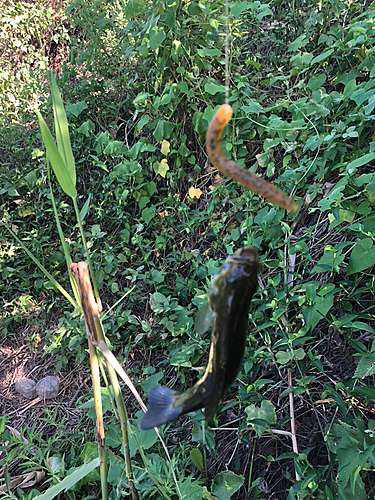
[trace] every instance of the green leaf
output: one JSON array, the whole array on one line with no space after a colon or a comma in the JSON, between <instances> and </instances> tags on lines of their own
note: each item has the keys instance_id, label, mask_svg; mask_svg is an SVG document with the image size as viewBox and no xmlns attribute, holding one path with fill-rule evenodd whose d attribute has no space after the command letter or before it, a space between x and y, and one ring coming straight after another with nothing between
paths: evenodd
<instances>
[{"instance_id":1,"label":"green leaf","mask_svg":"<svg viewBox=\"0 0 375 500\"><path fill-rule=\"evenodd\" d=\"M194 448L190 450L190 456L192 461L196 468L200 471L202 475L204 474L203 459L203 458L202 454L200 450L196 448Z\"/></svg>"},{"instance_id":2,"label":"green leaf","mask_svg":"<svg viewBox=\"0 0 375 500\"><path fill-rule=\"evenodd\" d=\"M375 153L371 152L373 153L368 153L359 158L347 164L346 169L346 170L349 175L353 175L356 171L356 169L368 163L374 159L375 157Z\"/></svg>"},{"instance_id":3,"label":"green leaf","mask_svg":"<svg viewBox=\"0 0 375 500\"><path fill-rule=\"evenodd\" d=\"M253 404L245 408L245 412L247 415L247 423L253 426L256 432L260 437L264 432L265 428L270 425L276 423L276 418L275 409L271 402L267 400L262 400L260 408Z\"/></svg>"},{"instance_id":4,"label":"green leaf","mask_svg":"<svg viewBox=\"0 0 375 500\"><path fill-rule=\"evenodd\" d=\"M77 130L78 133L81 133L87 137L89 137L89 132L92 132L95 128L95 126L93 122L89 119L83 123L82 124Z\"/></svg>"},{"instance_id":5,"label":"green leaf","mask_svg":"<svg viewBox=\"0 0 375 500\"><path fill-rule=\"evenodd\" d=\"M307 328L314 329L318 322L326 316L333 305L333 301L334 297L333 294L323 297L317 296L315 304L311 306L305 306L302 308L302 312Z\"/></svg>"},{"instance_id":6,"label":"green leaf","mask_svg":"<svg viewBox=\"0 0 375 500\"><path fill-rule=\"evenodd\" d=\"M142 210L142 217L146 223L147 225L155 215L156 211L155 208L149 208L147 207Z\"/></svg>"},{"instance_id":7,"label":"green leaf","mask_svg":"<svg viewBox=\"0 0 375 500\"><path fill-rule=\"evenodd\" d=\"M160 142L164 139L169 139L173 131L175 126L174 124L164 120L159 120L155 130L153 134L155 138L158 142Z\"/></svg>"},{"instance_id":8,"label":"green leaf","mask_svg":"<svg viewBox=\"0 0 375 500\"><path fill-rule=\"evenodd\" d=\"M137 131L141 131L146 124L148 124L148 123L150 119L149 115L143 115L140 119L136 125L136 129Z\"/></svg>"},{"instance_id":9,"label":"green leaf","mask_svg":"<svg viewBox=\"0 0 375 500\"><path fill-rule=\"evenodd\" d=\"M131 18L140 14L144 12L145 4L145 0L128 0L128 1L124 10L124 13L127 19L131 20Z\"/></svg>"},{"instance_id":10,"label":"green leaf","mask_svg":"<svg viewBox=\"0 0 375 500\"><path fill-rule=\"evenodd\" d=\"M322 86L326 80L326 75L324 74L318 74L320 75L315 75L310 78L308 82L308 86L312 92L316 90Z\"/></svg>"},{"instance_id":11,"label":"green leaf","mask_svg":"<svg viewBox=\"0 0 375 500\"><path fill-rule=\"evenodd\" d=\"M69 172L58 150L51 134L41 114L40 114L38 110L36 112L41 132L48 156L55 174L60 185L64 192L69 196L73 198L77 197L77 192Z\"/></svg>"},{"instance_id":12,"label":"green leaf","mask_svg":"<svg viewBox=\"0 0 375 500\"><path fill-rule=\"evenodd\" d=\"M304 34L302 35L301 35L297 38L291 43L290 44L288 50L291 52L295 52L301 48L304 48L309 42L309 41L308 37Z\"/></svg>"},{"instance_id":13,"label":"green leaf","mask_svg":"<svg viewBox=\"0 0 375 500\"><path fill-rule=\"evenodd\" d=\"M208 491L198 484L194 478L189 478L178 482L179 487L183 500L199 500L203 498L212 499L211 495L207 496L209 497L204 496L204 490Z\"/></svg>"},{"instance_id":14,"label":"green leaf","mask_svg":"<svg viewBox=\"0 0 375 500\"><path fill-rule=\"evenodd\" d=\"M149 34L150 48L153 50L157 50L164 40L165 40L166 36L163 30L164 29L159 28L155 26L150 30Z\"/></svg>"},{"instance_id":15,"label":"green leaf","mask_svg":"<svg viewBox=\"0 0 375 500\"><path fill-rule=\"evenodd\" d=\"M225 90L225 86L216 84L214 83L206 83L205 86L205 91L211 95L214 95L218 93L225 93L226 89Z\"/></svg>"},{"instance_id":16,"label":"green leaf","mask_svg":"<svg viewBox=\"0 0 375 500\"><path fill-rule=\"evenodd\" d=\"M36 498L40 500L51 500L63 491L66 491L72 488L82 479L96 468L99 467L99 458L95 458L90 462L79 467L74 472L67 476L59 483L49 488L46 492Z\"/></svg>"},{"instance_id":17,"label":"green leaf","mask_svg":"<svg viewBox=\"0 0 375 500\"><path fill-rule=\"evenodd\" d=\"M350 257L347 271L347 275L362 271L370 267L375 264L375 247L373 246L373 242L371 238L364 238L355 244Z\"/></svg>"},{"instance_id":18,"label":"green leaf","mask_svg":"<svg viewBox=\"0 0 375 500\"><path fill-rule=\"evenodd\" d=\"M319 62L325 61L327 59L333 54L334 50L335 49L330 48L325 50L311 61L311 65L316 63Z\"/></svg>"},{"instance_id":19,"label":"green leaf","mask_svg":"<svg viewBox=\"0 0 375 500\"><path fill-rule=\"evenodd\" d=\"M247 105L241 106L241 110L245 112L245 113L252 114L254 113L258 115L258 117L260 113L265 113L261 106L256 102L253 101L249 99L248 101L247 99Z\"/></svg>"},{"instance_id":20,"label":"green leaf","mask_svg":"<svg viewBox=\"0 0 375 500\"><path fill-rule=\"evenodd\" d=\"M53 106L55 131L58 150L64 162L68 174L75 188L76 183L76 173L74 159L71 147L68 124L66 115L62 99L55 78L52 77L51 82L51 90Z\"/></svg>"},{"instance_id":21,"label":"green leaf","mask_svg":"<svg viewBox=\"0 0 375 500\"><path fill-rule=\"evenodd\" d=\"M186 344L181 347L172 350L170 354L170 363L172 366L191 367L192 365L191 361L190 361L194 354L196 349L196 344Z\"/></svg>"},{"instance_id":22,"label":"green leaf","mask_svg":"<svg viewBox=\"0 0 375 500\"><path fill-rule=\"evenodd\" d=\"M90 203L92 197L90 193L85 203L80 212L80 217L82 223L87 214L89 209Z\"/></svg>"},{"instance_id":23,"label":"green leaf","mask_svg":"<svg viewBox=\"0 0 375 500\"><path fill-rule=\"evenodd\" d=\"M133 100L133 104L136 106L144 103L149 96L150 94L146 92L141 92L141 93L137 95L135 99Z\"/></svg>"},{"instance_id":24,"label":"green leaf","mask_svg":"<svg viewBox=\"0 0 375 500\"><path fill-rule=\"evenodd\" d=\"M145 380L140 383L141 387L147 394L151 387L158 385L160 381L163 377L165 375L161 372L159 372L152 375Z\"/></svg>"},{"instance_id":25,"label":"green leaf","mask_svg":"<svg viewBox=\"0 0 375 500\"><path fill-rule=\"evenodd\" d=\"M240 489L244 482L244 477L241 475L237 475L231 471L226 471L216 475L212 483L211 488L212 493L220 500L229 500L234 493Z\"/></svg>"},{"instance_id":26,"label":"green leaf","mask_svg":"<svg viewBox=\"0 0 375 500\"><path fill-rule=\"evenodd\" d=\"M304 359L305 355L306 355L303 349L304 348L298 348L292 352L286 351L280 351L276 353L276 359L278 363L283 364L287 364L293 359L300 360Z\"/></svg>"},{"instance_id":27,"label":"green leaf","mask_svg":"<svg viewBox=\"0 0 375 500\"><path fill-rule=\"evenodd\" d=\"M66 111L72 114L76 117L78 117L86 108L87 110L87 105L85 101L80 101L80 102L67 106L66 107Z\"/></svg>"},{"instance_id":28,"label":"green leaf","mask_svg":"<svg viewBox=\"0 0 375 500\"><path fill-rule=\"evenodd\" d=\"M231 12L235 19L236 18L237 19L241 14L244 11L248 9L251 5L250 3L246 2L241 2L235 1L230 7Z\"/></svg>"},{"instance_id":29,"label":"green leaf","mask_svg":"<svg viewBox=\"0 0 375 500\"><path fill-rule=\"evenodd\" d=\"M202 57L208 56L209 57L213 57L222 56L222 54L220 50L215 48L215 49L202 48L197 50L198 54Z\"/></svg>"}]
</instances>

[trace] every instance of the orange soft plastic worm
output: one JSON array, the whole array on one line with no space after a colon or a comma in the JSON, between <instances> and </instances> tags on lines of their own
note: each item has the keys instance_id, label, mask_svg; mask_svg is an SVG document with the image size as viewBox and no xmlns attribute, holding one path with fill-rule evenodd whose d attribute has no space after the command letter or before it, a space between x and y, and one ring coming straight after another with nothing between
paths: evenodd
<instances>
[{"instance_id":1,"label":"orange soft plastic worm","mask_svg":"<svg viewBox=\"0 0 375 500\"><path fill-rule=\"evenodd\" d=\"M221 138L225 127L232 117L232 110L231 106L227 104L223 104L218 110L214 116L209 126L206 138L206 147L209 158L211 162L220 172L256 193L259 194L273 203L278 205L290 211L294 212L298 209L298 205L288 196L264 179L250 172L225 156L221 147Z\"/></svg>"}]
</instances>

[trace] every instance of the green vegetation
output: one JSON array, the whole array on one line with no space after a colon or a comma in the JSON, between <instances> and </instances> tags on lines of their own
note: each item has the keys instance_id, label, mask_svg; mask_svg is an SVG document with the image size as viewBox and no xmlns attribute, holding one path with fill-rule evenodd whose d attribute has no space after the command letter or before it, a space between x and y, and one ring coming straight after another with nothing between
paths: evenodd
<instances>
[{"instance_id":1,"label":"green vegetation","mask_svg":"<svg viewBox=\"0 0 375 500\"><path fill-rule=\"evenodd\" d=\"M3 210L0 228L0 332L2 345L12 347L20 339L33 351L42 339L45 357L54 356L57 371L65 377L75 370L89 371L84 322L79 312L55 287L54 280L69 291L70 284L54 212L53 199L73 261L86 260L73 204L52 175L53 198L49 188L46 155L35 111L36 103L51 131L54 124L47 69L54 69L67 113L77 178L77 202L104 309L103 326L114 352L140 391L159 383L183 391L197 380L192 367L203 366L211 339L194 331L194 321L198 308L205 303L209 283L226 256L242 246L255 245L261 257L260 285L253 299L249 320L250 330L243 366L235 383L218 408L214 422L207 425L200 411L166 426L161 432L171 457L171 465L155 431L138 431L139 408L133 398L126 396L130 452L135 484L141 498L192 499L278 499L363 500L374 498L375 439L374 398L375 353L374 330L375 139L373 125L375 105L375 10L368 2L314 1L228 2L228 16L223 2L205 0L168 3L142 0L111 2L74 0L59 7L48 0L26 3L9 0L0 10L0 101L1 151L0 202ZM99 468L88 471L97 456L94 402L89 391L73 404L80 409L80 419L71 426L61 418L57 405L43 408L44 431L32 420L21 425L19 437L10 430L15 412L0 411L0 470L6 482L19 473L42 471L46 476L31 489L14 489L3 498L30 500L74 473L89 472L59 497L70 499L99 498ZM299 211L292 215L218 175L209 165L204 148L206 130L217 106L225 101L225 30L229 41L230 104L235 112L223 140L226 155L275 183L301 205ZM129 497L129 486L121 446L121 427L111 411L111 392L102 384L110 499ZM298 452L293 448L290 431L295 422ZM50 274L49 278L35 263L36 259Z\"/></svg>"}]
</instances>

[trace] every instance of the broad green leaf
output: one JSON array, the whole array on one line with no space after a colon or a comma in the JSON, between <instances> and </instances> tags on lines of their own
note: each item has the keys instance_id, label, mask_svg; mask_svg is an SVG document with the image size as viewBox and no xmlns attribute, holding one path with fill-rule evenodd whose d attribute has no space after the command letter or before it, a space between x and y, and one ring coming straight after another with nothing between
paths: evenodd
<instances>
[{"instance_id":1,"label":"broad green leaf","mask_svg":"<svg viewBox=\"0 0 375 500\"><path fill-rule=\"evenodd\" d=\"M90 119L86 121L77 129L77 132L81 133L87 137L89 137L89 132L91 132L95 129L95 125Z\"/></svg>"},{"instance_id":2,"label":"broad green leaf","mask_svg":"<svg viewBox=\"0 0 375 500\"><path fill-rule=\"evenodd\" d=\"M66 106L66 111L72 114L76 117L78 117L86 108L87 110L87 105L85 101L80 101L80 102L70 105Z\"/></svg>"},{"instance_id":3,"label":"broad green leaf","mask_svg":"<svg viewBox=\"0 0 375 500\"><path fill-rule=\"evenodd\" d=\"M371 353L369 354L361 357L356 369L354 376L354 378L362 378L374 375L375 373L375 353Z\"/></svg>"},{"instance_id":4,"label":"broad green leaf","mask_svg":"<svg viewBox=\"0 0 375 500\"><path fill-rule=\"evenodd\" d=\"M69 196L73 198L77 197L77 192L69 172L58 150L51 134L41 114L40 114L38 110L36 112L40 128L47 153L55 174L60 185L64 192Z\"/></svg>"},{"instance_id":5,"label":"broad green leaf","mask_svg":"<svg viewBox=\"0 0 375 500\"><path fill-rule=\"evenodd\" d=\"M311 61L311 65L316 63L319 62L325 61L327 59L333 54L334 50L335 49L329 48L331 49L327 49L317 56Z\"/></svg>"},{"instance_id":6,"label":"broad green leaf","mask_svg":"<svg viewBox=\"0 0 375 500\"><path fill-rule=\"evenodd\" d=\"M356 172L357 168L358 168L368 163L374 159L375 158L375 154L373 151L372 153L368 153L359 158L358 158L347 164L346 169L346 170L349 175L353 175Z\"/></svg>"},{"instance_id":7,"label":"broad green leaf","mask_svg":"<svg viewBox=\"0 0 375 500\"><path fill-rule=\"evenodd\" d=\"M323 139L318 136L312 135L307 139L303 149L304 152L308 150L314 151L322 145Z\"/></svg>"},{"instance_id":8,"label":"broad green leaf","mask_svg":"<svg viewBox=\"0 0 375 500\"><path fill-rule=\"evenodd\" d=\"M157 125L153 134L156 140L156 141L160 142L164 139L169 139L175 127L176 126L172 123L164 120L160 120Z\"/></svg>"},{"instance_id":9,"label":"broad green leaf","mask_svg":"<svg viewBox=\"0 0 375 500\"><path fill-rule=\"evenodd\" d=\"M181 347L175 349L171 351L170 356L170 364L173 366L190 367L192 366L191 359L195 352L196 348L196 344L186 344Z\"/></svg>"},{"instance_id":10,"label":"broad green leaf","mask_svg":"<svg viewBox=\"0 0 375 500\"><path fill-rule=\"evenodd\" d=\"M312 330L318 323L322 319L326 316L333 305L334 295L333 293L325 295L324 297L317 295L314 305L302 306L302 314L307 328Z\"/></svg>"},{"instance_id":11,"label":"broad green leaf","mask_svg":"<svg viewBox=\"0 0 375 500\"><path fill-rule=\"evenodd\" d=\"M301 48L304 48L309 42L309 38L304 34L302 35L301 35L297 38L291 43L290 44L288 50L291 52L295 52Z\"/></svg>"},{"instance_id":12,"label":"broad green leaf","mask_svg":"<svg viewBox=\"0 0 375 500\"><path fill-rule=\"evenodd\" d=\"M261 67L262 66L260 62L255 61L251 59L244 60L246 65L252 65L258 72Z\"/></svg>"},{"instance_id":13,"label":"broad green leaf","mask_svg":"<svg viewBox=\"0 0 375 500\"><path fill-rule=\"evenodd\" d=\"M137 161L129 160L124 159L123 161L118 164L114 167L113 172L114 177L121 179L127 179L130 177L134 176L143 169L141 167L140 165Z\"/></svg>"},{"instance_id":14,"label":"broad green leaf","mask_svg":"<svg viewBox=\"0 0 375 500\"><path fill-rule=\"evenodd\" d=\"M137 95L135 99L134 98L133 103L135 106L139 105L144 104L144 103L149 96L150 94L146 92L141 92L141 93Z\"/></svg>"},{"instance_id":15,"label":"broad green leaf","mask_svg":"<svg viewBox=\"0 0 375 500\"><path fill-rule=\"evenodd\" d=\"M318 74L320 75L315 75L310 78L308 82L308 86L312 92L316 90L322 86L326 80L326 75L324 74Z\"/></svg>"},{"instance_id":16,"label":"broad green leaf","mask_svg":"<svg viewBox=\"0 0 375 500\"><path fill-rule=\"evenodd\" d=\"M140 119L136 125L136 129L137 131L141 131L145 125L147 125L150 119L149 115L143 115Z\"/></svg>"},{"instance_id":17,"label":"broad green leaf","mask_svg":"<svg viewBox=\"0 0 375 500\"><path fill-rule=\"evenodd\" d=\"M241 106L241 110L245 112L245 113L252 114L254 113L258 115L261 113L265 113L261 106L260 107L259 103L253 101L249 99L247 100L247 104L243 106Z\"/></svg>"},{"instance_id":18,"label":"broad green leaf","mask_svg":"<svg viewBox=\"0 0 375 500\"><path fill-rule=\"evenodd\" d=\"M141 387L147 394L151 387L158 385L160 381L164 376L163 372L159 372L152 375L145 380L140 383Z\"/></svg>"},{"instance_id":19,"label":"broad green leaf","mask_svg":"<svg viewBox=\"0 0 375 500\"><path fill-rule=\"evenodd\" d=\"M258 435L260 436L264 433L265 427L276 423L276 418L275 409L271 402L267 400L263 400L258 408L254 403L245 408L245 412L247 415L247 423L253 426Z\"/></svg>"},{"instance_id":20,"label":"broad green leaf","mask_svg":"<svg viewBox=\"0 0 375 500\"><path fill-rule=\"evenodd\" d=\"M209 57L214 57L221 56L222 54L220 50L215 48L215 49L202 48L197 50L198 54L202 57L208 56Z\"/></svg>"},{"instance_id":21,"label":"broad green leaf","mask_svg":"<svg viewBox=\"0 0 375 500\"><path fill-rule=\"evenodd\" d=\"M130 19L144 12L145 4L145 0L128 0L126 6L124 10L124 13L127 19L132 20Z\"/></svg>"},{"instance_id":22,"label":"broad green leaf","mask_svg":"<svg viewBox=\"0 0 375 500\"><path fill-rule=\"evenodd\" d=\"M288 351L280 351L276 353L276 358L278 363L283 364L287 364L293 359L300 360L304 359L305 355L306 355L303 349L304 348L298 348L292 352Z\"/></svg>"},{"instance_id":23,"label":"broad green leaf","mask_svg":"<svg viewBox=\"0 0 375 500\"><path fill-rule=\"evenodd\" d=\"M342 192L345 188L348 181L347 177L343 177L335 186L329 193L328 195L321 199L318 203L318 207L323 211L330 210L332 205L343 197Z\"/></svg>"},{"instance_id":24,"label":"broad green leaf","mask_svg":"<svg viewBox=\"0 0 375 500\"><path fill-rule=\"evenodd\" d=\"M162 28L160 28L156 26L155 26L150 30L149 34L150 48L153 50L157 50L164 40L165 40L166 36Z\"/></svg>"},{"instance_id":25,"label":"broad green leaf","mask_svg":"<svg viewBox=\"0 0 375 500\"><path fill-rule=\"evenodd\" d=\"M196 468L200 471L202 475L204 474L203 459L203 457L201 452L198 448L194 448L190 450L190 456L192 461Z\"/></svg>"},{"instance_id":26,"label":"broad green leaf","mask_svg":"<svg viewBox=\"0 0 375 500\"><path fill-rule=\"evenodd\" d=\"M250 8L251 4L248 2L241 2L235 1L230 7L231 12L234 17L234 18L238 18L241 14L241 13L249 8Z\"/></svg>"},{"instance_id":27,"label":"broad green leaf","mask_svg":"<svg viewBox=\"0 0 375 500\"><path fill-rule=\"evenodd\" d=\"M220 500L229 500L235 492L240 489L244 482L244 477L241 475L236 475L233 471L220 472L222 473L217 474L212 483L211 488L212 493Z\"/></svg>"},{"instance_id":28,"label":"broad green leaf","mask_svg":"<svg viewBox=\"0 0 375 500\"><path fill-rule=\"evenodd\" d=\"M298 53L295 55L291 57L290 62L293 66L297 68L303 65L310 65L311 61L313 57L313 54L306 52L302 52L304 53Z\"/></svg>"},{"instance_id":29,"label":"broad green leaf","mask_svg":"<svg viewBox=\"0 0 375 500\"><path fill-rule=\"evenodd\" d=\"M146 223L147 225L155 215L156 211L155 208L149 208L147 207L142 210L142 217Z\"/></svg>"},{"instance_id":30,"label":"broad green leaf","mask_svg":"<svg viewBox=\"0 0 375 500\"><path fill-rule=\"evenodd\" d=\"M375 247L373 246L373 242L371 238L364 238L355 244L355 245L350 256L347 272L347 275L362 271L370 267L375 264Z\"/></svg>"},{"instance_id":31,"label":"broad green leaf","mask_svg":"<svg viewBox=\"0 0 375 500\"><path fill-rule=\"evenodd\" d=\"M205 86L205 91L209 93L210 95L214 95L218 93L225 93L226 90L224 86L213 83L206 83Z\"/></svg>"},{"instance_id":32,"label":"broad green leaf","mask_svg":"<svg viewBox=\"0 0 375 500\"><path fill-rule=\"evenodd\" d=\"M63 102L55 78L52 77L51 82L51 91L53 104L54 120L55 131L58 150L64 162L67 171L72 183L75 188L76 182L76 174L74 158L71 147L68 124Z\"/></svg>"},{"instance_id":33,"label":"broad green leaf","mask_svg":"<svg viewBox=\"0 0 375 500\"><path fill-rule=\"evenodd\" d=\"M196 479L192 478L188 478L178 482L179 487L183 500L195 500L208 499L212 499L211 495L207 491L205 487L204 488L198 484ZM209 496L204 495L206 490Z\"/></svg>"}]
</instances>

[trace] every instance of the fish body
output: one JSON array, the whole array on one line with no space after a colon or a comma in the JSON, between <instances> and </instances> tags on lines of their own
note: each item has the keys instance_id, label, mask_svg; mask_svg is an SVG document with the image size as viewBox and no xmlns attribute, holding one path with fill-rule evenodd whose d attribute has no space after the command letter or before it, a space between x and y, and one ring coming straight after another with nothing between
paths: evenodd
<instances>
[{"instance_id":1,"label":"fish body","mask_svg":"<svg viewBox=\"0 0 375 500\"><path fill-rule=\"evenodd\" d=\"M176 392L166 387L158 386L151 388L148 393L149 401L148 409L139 424L140 430L147 430L172 421L180 415L203 408L205 408L205 417L207 421L212 419L223 394L234 381L241 365L246 343L249 307L253 295L257 287L257 275L259 259L257 250L253 247L246 247L229 256L213 279L208 294L208 302L213 318L213 325L209 359L203 376L194 386L183 393Z\"/></svg>"}]
</instances>

